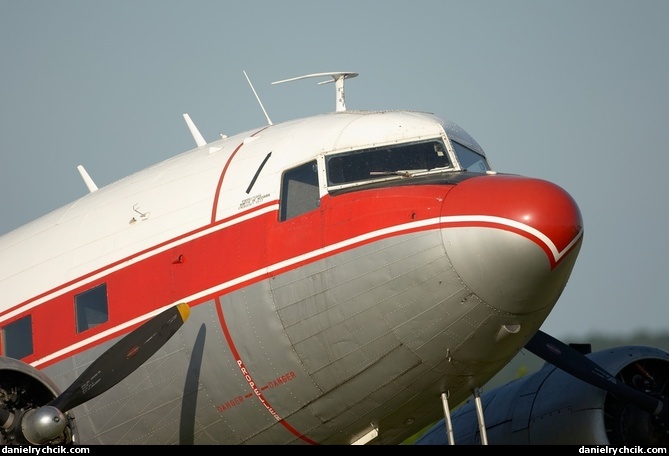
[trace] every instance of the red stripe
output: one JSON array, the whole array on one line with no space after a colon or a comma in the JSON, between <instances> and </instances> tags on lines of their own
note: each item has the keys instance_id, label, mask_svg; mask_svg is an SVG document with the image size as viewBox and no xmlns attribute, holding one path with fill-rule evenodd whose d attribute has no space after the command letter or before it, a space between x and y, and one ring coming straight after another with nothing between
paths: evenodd
<instances>
[{"instance_id":1,"label":"red stripe","mask_svg":"<svg viewBox=\"0 0 669 456\"><path fill-rule=\"evenodd\" d=\"M217 185L213 203L211 219L211 223L214 223L216 220L216 215L218 204L219 197L223 182L229 166L231 162L237 153L244 144L242 141L235 149L228 159L222 171ZM254 137L255 136L269 127L268 125L252 134L250 137Z\"/></svg>"},{"instance_id":2,"label":"red stripe","mask_svg":"<svg viewBox=\"0 0 669 456\"><path fill-rule=\"evenodd\" d=\"M214 223L216 220L216 215L218 204L219 197L225 175L230 164L233 158L239 150L243 145L241 142L235 149L230 156L227 161L221 173L216 189L212 208L211 223Z\"/></svg>"},{"instance_id":3,"label":"red stripe","mask_svg":"<svg viewBox=\"0 0 669 456\"><path fill-rule=\"evenodd\" d=\"M177 243L182 240L195 235L213 227L227 223L261 210L278 203L276 200L261 204L251 209L239 213L210 225L206 225L178 236L174 238L160 243L97 269L67 282L54 288L30 298L16 305L10 307L0 313L0 317L19 308L30 304L35 301L60 291L75 284L86 280L91 277L101 274L122 264L132 261L141 256L150 254L168 245ZM19 318L18 316L2 323L4 324ZM93 288L87 284L84 289ZM93 283L103 283L104 279Z\"/></svg>"},{"instance_id":4,"label":"red stripe","mask_svg":"<svg viewBox=\"0 0 669 456\"><path fill-rule=\"evenodd\" d=\"M483 215L500 217L530 226L549 238L559 251L566 249L576 236L582 232L583 222L579 208L571 196L562 188L548 181L512 175L493 175L477 177L465 180L453 188L443 206L443 216Z\"/></svg>"},{"instance_id":5,"label":"red stripe","mask_svg":"<svg viewBox=\"0 0 669 456\"><path fill-rule=\"evenodd\" d=\"M253 272L308 253L316 253L325 246L331 246L374 231L429 219L438 219L441 203L448 188L443 186L415 186L411 187L381 189L331 197L327 195L322 198L320 208L284 222L278 222L278 212L257 213L278 202L269 202L232 217L198 229L118 261L38 296L42 297L70 286L76 287L8 320L4 324L31 312L35 329L34 353L23 361L32 362L160 308L215 287L220 288L188 304L193 306L267 278L268 274L261 274L221 290L220 285ZM74 295L105 282L107 283L110 321L77 335L75 330ZM384 234L352 245L346 245L335 251L323 252L271 273L272 276L331 255L398 234L436 228L432 225L425 227L412 227L401 232ZM232 222L245 215L254 215L248 220L208 233L158 252L154 251L223 223ZM136 262L115 271L107 270L131 260ZM70 356L87 349L90 345L75 350L61 357ZM86 284L80 282L100 273L99 278ZM104 340L122 335L130 329L106 336ZM137 261L139 254L148 256ZM58 361L54 359L39 368ZM103 340L90 343L97 346ZM21 305L32 302L34 298Z\"/></svg>"},{"instance_id":6,"label":"red stripe","mask_svg":"<svg viewBox=\"0 0 669 456\"><path fill-rule=\"evenodd\" d=\"M481 221L468 221L464 222L447 222L441 225L444 228L489 228L511 232L519 235L533 242L543 250L546 255L550 265L552 270L560 261L565 256L563 255L557 262L554 256L554 254L546 243L541 239L527 231L505 224Z\"/></svg>"}]
</instances>

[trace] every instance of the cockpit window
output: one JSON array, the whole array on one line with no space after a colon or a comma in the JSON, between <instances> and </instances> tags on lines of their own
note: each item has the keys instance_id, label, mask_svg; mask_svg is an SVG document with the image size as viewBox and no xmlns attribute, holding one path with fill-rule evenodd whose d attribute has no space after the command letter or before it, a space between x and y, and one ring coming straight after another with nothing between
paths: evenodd
<instances>
[{"instance_id":1,"label":"cockpit window","mask_svg":"<svg viewBox=\"0 0 669 456\"><path fill-rule=\"evenodd\" d=\"M454 141L451 141L452 144L459 162L462 169L472 172L481 172L483 173L490 169L490 168L485 157Z\"/></svg>"},{"instance_id":2,"label":"cockpit window","mask_svg":"<svg viewBox=\"0 0 669 456\"><path fill-rule=\"evenodd\" d=\"M414 173L426 172L437 169L448 168L452 166L442 140L431 140L427 141L358 150L326 157L326 166L329 186L346 184L392 176L408 176Z\"/></svg>"},{"instance_id":3,"label":"cockpit window","mask_svg":"<svg viewBox=\"0 0 669 456\"><path fill-rule=\"evenodd\" d=\"M282 186L280 200L280 213L279 218L281 222L315 209L319 207L320 201L318 182L318 170L316 161L312 161L289 170L284 173L282 180Z\"/></svg>"}]
</instances>

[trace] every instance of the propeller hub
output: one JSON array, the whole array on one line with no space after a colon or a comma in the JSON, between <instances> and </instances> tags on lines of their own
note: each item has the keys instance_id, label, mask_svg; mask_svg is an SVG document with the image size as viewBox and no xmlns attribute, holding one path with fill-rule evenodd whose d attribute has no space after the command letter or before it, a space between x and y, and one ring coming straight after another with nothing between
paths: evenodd
<instances>
[{"instance_id":1,"label":"propeller hub","mask_svg":"<svg viewBox=\"0 0 669 456\"><path fill-rule=\"evenodd\" d=\"M49 405L27 411L22 420L21 429L22 433L26 440L32 444L44 444L60 436L64 430L67 423L67 419L63 413L58 409Z\"/></svg>"}]
</instances>

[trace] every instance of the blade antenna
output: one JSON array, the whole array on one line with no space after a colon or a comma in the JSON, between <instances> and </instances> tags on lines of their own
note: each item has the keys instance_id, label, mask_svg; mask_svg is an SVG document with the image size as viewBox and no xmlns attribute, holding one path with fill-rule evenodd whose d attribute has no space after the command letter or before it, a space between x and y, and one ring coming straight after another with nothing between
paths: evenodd
<instances>
[{"instance_id":1,"label":"blade antenna","mask_svg":"<svg viewBox=\"0 0 669 456\"><path fill-rule=\"evenodd\" d=\"M98 187L82 165L78 165L77 168L90 194L91 193L95 191L98 190Z\"/></svg>"},{"instance_id":2,"label":"blade antenna","mask_svg":"<svg viewBox=\"0 0 669 456\"><path fill-rule=\"evenodd\" d=\"M201 147L207 144L206 140L203 137L188 114L184 112L183 117L189 130L198 147Z\"/></svg>"},{"instance_id":3,"label":"blade antenna","mask_svg":"<svg viewBox=\"0 0 669 456\"><path fill-rule=\"evenodd\" d=\"M264 107L252 84L245 70L243 72L256 98L267 120L269 125L273 125L273 124Z\"/></svg>"}]
</instances>

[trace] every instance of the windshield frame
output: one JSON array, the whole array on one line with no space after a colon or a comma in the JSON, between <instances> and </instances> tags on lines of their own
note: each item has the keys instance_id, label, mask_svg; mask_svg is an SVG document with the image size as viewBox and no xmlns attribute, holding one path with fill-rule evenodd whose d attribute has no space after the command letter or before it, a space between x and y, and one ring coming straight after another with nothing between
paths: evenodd
<instances>
[{"instance_id":1,"label":"windshield frame","mask_svg":"<svg viewBox=\"0 0 669 456\"><path fill-rule=\"evenodd\" d=\"M443 137L439 136L431 138L416 140L370 147L342 152L330 153L324 155L325 172L327 189L332 190L388 181L393 181L412 177L459 170L454 154Z\"/></svg>"},{"instance_id":2,"label":"windshield frame","mask_svg":"<svg viewBox=\"0 0 669 456\"><path fill-rule=\"evenodd\" d=\"M450 142L457 160L459 169L463 171L466 171L474 173L485 173L491 171L491 168L487 160L487 157L455 140L451 140Z\"/></svg>"}]
</instances>

